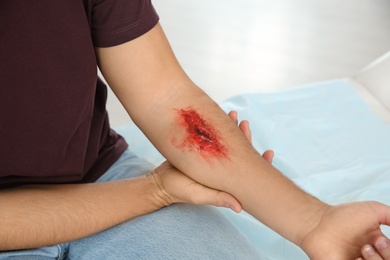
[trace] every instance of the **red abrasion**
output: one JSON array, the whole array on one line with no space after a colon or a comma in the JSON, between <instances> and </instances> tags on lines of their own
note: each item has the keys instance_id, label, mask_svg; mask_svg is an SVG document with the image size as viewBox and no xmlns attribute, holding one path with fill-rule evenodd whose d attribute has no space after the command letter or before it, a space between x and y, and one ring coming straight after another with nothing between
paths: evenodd
<instances>
[{"instance_id":1,"label":"red abrasion","mask_svg":"<svg viewBox=\"0 0 390 260\"><path fill-rule=\"evenodd\" d=\"M185 128L187 133L186 139L177 147L184 149L185 148L190 150L194 148L199 151L204 158L216 157L223 158L228 158L227 147L222 144L220 139L219 132L210 125L193 109L178 109L179 119L179 124Z\"/></svg>"}]
</instances>

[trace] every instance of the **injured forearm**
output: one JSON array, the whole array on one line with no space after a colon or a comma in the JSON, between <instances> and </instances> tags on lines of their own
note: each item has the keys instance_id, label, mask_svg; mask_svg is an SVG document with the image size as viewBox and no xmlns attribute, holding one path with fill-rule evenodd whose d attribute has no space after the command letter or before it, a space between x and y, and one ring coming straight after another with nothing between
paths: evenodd
<instances>
[{"instance_id":1,"label":"injured forearm","mask_svg":"<svg viewBox=\"0 0 390 260\"><path fill-rule=\"evenodd\" d=\"M185 92L172 99L168 104L162 105L153 111L153 121L142 120L140 126L160 151L172 164L195 180L207 186L230 193L242 203L244 209L273 229L292 241L298 244L309 228L317 223L317 215L321 214L326 205L315 198L305 193L261 157L253 148L239 129L213 101L205 94L194 86L192 91L190 86ZM160 129L154 132L153 129Z\"/></svg>"}]
</instances>

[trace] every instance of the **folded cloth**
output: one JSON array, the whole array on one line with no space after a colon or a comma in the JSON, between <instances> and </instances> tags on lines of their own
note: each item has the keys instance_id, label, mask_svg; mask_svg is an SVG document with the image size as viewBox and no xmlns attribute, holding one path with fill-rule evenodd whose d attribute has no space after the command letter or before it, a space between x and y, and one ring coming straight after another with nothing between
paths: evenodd
<instances>
[{"instance_id":1,"label":"folded cloth","mask_svg":"<svg viewBox=\"0 0 390 260\"><path fill-rule=\"evenodd\" d=\"M261 153L268 149L275 151L274 166L306 191L330 204L362 200L376 200L390 205L390 125L370 110L348 79L341 79L311 84L273 93L244 94L228 99L220 104L225 111L236 110L240 119L249 120L253 136L253 145ZM242 231L267 259L308 259L300 249L265 226L245 212L237 214L225 209L220 210ZM158 165L164 159L133 124L116 128L128 141L131 148L137 155L145 158ZM390 228L384 228L385 233L390 236Z\"/></svg>"}]
</instances>

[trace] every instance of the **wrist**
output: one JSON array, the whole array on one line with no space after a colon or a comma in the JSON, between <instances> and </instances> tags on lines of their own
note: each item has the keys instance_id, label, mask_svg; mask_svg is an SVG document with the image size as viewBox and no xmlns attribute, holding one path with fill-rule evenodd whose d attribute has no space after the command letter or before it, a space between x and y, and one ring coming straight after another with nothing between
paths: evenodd
<instances>
[{"instance_id":1,"label":"wrist","mask_svg":"<svg viewBox=\"0 0 390 260\"><path fill-rule=\"evenodd\" d=\"M151 189L151 193L152 199L158 208L162 208L170 205L173 204L172 200L168 193L166 192L159 174L154 169L153 171L147 174L146 177L150 185Z\"/></svg>"},{"instance_id":2,"label":"wrist","mask_svg":"<svg viewBox=\"0 0 390 260\"><path fill-rule=\"evenodd\" d=\"M297 237L296 241L292 241L297 245L301 248L301 249L307 253L311 252L311 245L315 244L314 240L309 242L311 243L307 243L308 238L313 231L314 230L320 225L324 215L325 215L332 206L318 200L318 204L313 207L310 211L309 210L307 216L302 223L302 229L300 233Z\"/></svg>"}]
</instances>

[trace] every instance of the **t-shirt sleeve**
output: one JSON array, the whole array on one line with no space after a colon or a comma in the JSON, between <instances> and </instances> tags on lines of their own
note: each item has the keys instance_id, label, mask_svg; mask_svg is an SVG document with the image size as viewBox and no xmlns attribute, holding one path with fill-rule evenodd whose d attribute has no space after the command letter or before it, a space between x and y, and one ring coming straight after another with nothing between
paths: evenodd
<instances>
[{"instance_id":1,"label":"t-shirt sleeve","mask_svg":"<svg viewBox=\"0 0 390 260\"><path fill-rule=\"evenodd\" d=\"M142 35L154 27L158 23L159 18L150 0L96 0L94 6L92 7L91 22L91 33L93 42L95 47L109 47L121 44L132 40Z\"/></svg>"}]
</instances>

